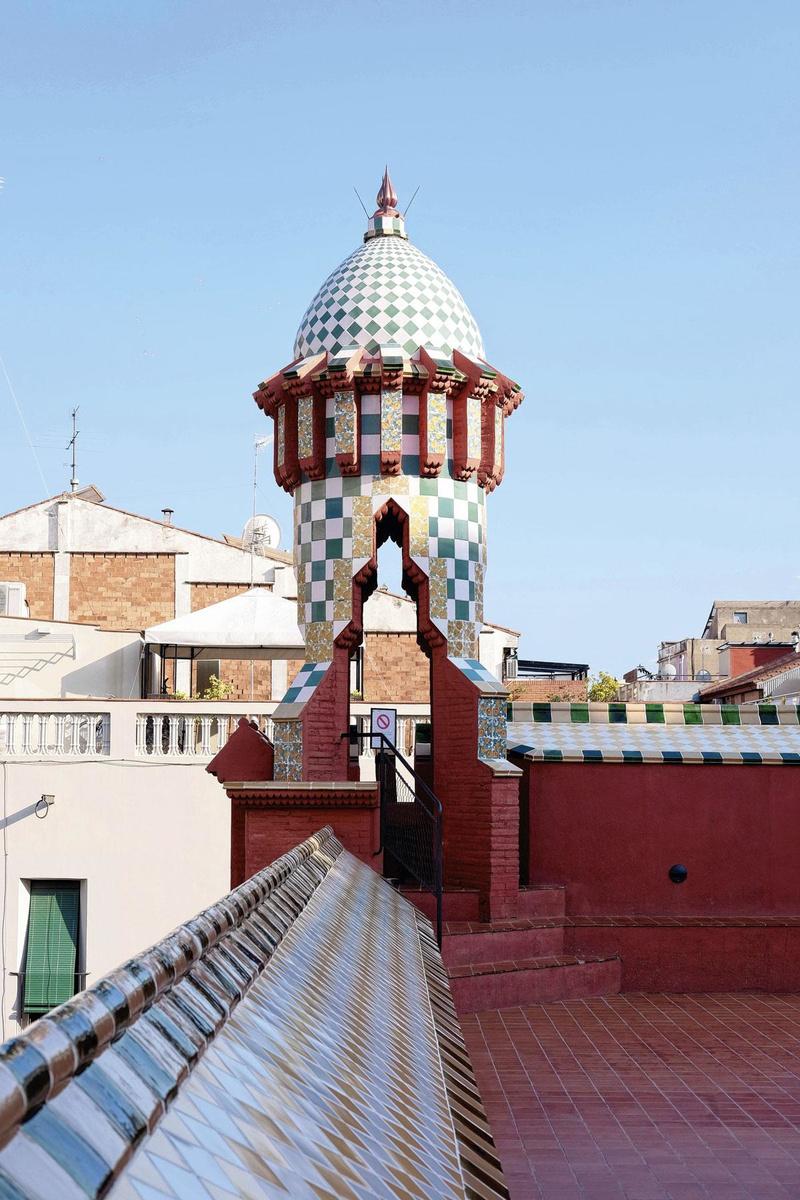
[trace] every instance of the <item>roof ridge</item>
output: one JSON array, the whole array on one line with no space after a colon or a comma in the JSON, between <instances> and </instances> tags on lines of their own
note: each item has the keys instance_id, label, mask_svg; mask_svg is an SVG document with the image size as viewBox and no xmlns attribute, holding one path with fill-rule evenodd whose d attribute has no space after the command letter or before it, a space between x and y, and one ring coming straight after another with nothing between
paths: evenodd
<instances>
[{"instance_id":1,"label":"roof ridge","mask_svg":"<svg viewBox=\"0 0 800 1200\"><path fill-rule=\"evenodd\" d=\"M236 1006L246 994L343 849L329 825L325 827L203 911L69 1001L33 1023L28 1030L0 1046L0 1145L5 1144L24 1120L120 1039L144 1014L159 1006L158 1020L151 1021L152 1032L161 1034L171 1046L175 1086L188 1075ZM170 1001L192 1008L193 1041L181 1036L169 1014ZM144 1114L149 1129L162 1117L168 1096L152 1092L153 1111ZM172 1001L172 991L185 982L179 998ZM131 1131L131 1145L142 1131Z\"/></svg>"}]
</instances>

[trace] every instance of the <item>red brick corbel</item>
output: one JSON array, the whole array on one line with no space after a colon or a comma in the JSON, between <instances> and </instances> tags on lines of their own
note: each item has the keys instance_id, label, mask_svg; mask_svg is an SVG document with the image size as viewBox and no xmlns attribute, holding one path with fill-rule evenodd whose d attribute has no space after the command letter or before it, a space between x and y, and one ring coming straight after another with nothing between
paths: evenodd
<instances>
[{"instance_id":1,"label":"red brick corbel","mask_svg":"<svg viewBox=\"0 0 800 1200\"><path fill-rule=\"evenodd\" d=\"M427 477L435 477L440 474L446 455L446 441L445 444L445 453L433 453L428 444L428 396L431 391L440 394L446 399L452 387L452 376L440 371L435 361L422 346L419 352L419 361L426 374L419 392L419 470L421 475Z\"/></svg>"}]
</instances>

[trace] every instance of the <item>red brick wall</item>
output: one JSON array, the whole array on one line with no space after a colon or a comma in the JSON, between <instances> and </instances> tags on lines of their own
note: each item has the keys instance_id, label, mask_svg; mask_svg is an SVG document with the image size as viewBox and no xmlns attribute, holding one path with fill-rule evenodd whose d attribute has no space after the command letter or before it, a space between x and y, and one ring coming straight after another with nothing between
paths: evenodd
<instances>
[{"instance_id":1,"label":"red brick wall","mask_svg":"<svg viewBox=\"0 0 800 1200\"><path fill-rule=\"evenodd\" d=\"M380 859L373 856L379 844L377 808L307 807L288 808L266 807L245 807L239 810L243 815L236 817L239 804L235 802L232 838L238 840L243 835L245 848L243 860L239 851L232 851L232 867L234 871L242 865L246 879L329 823L346 849L372 867L380 863Z\"/></svg>"},{"instance_id":2,"label":"red brick wall","mask_svg":"<svg viewBox=\"0 0 800 1200\"><path fill-rule=\"evenodd\" d=\"M315 781L343 781L348 779L349 763L349 749L347 737L341 737L348 731L349 711L349 651L334 646L334 657L331 667L303 711L301 719L303 727L303 779Z\"/></svg>"},{"instance_id":3,"label":"red brick wall","mask_svg":"<svg viewBox=\"0 0 800 1200\"><path fill-rule=\"evenodd\" d=\"M26 595L31 617L43 620L53 618L53 599L54 555L50 553L2 552L0 556L0 579L4 582L21 582L26 584Z\"/></svg>"},{"instance_id":4,"label":"red brick wall","mask_svg":"<svg viewBox=\"0 0 800 1200\"><path fill-rule=\"evenodd\" d=\"M411 633L368 633L365 640L364 669L363 673L364 689L363 699L368 702L427 703L430 695L429 678L429 661L417 643L416 635Z\"/></svg>"},{"instance_id":5,"label":"red brick wall","mask_svg":"<svg viewBox=\"0 0 800 1200\"><path fill-rule=\"evenodd\" d=\"M509 700L542 702L559 700L572 701L586 701L588 693L588 680L552 680L528 678L521 678L508 681Z\"/></svg>"},{"instance_id":6,"label":"red brick wall","mask_svg":"<svg viewBox=\"0 0 800 1200\"><path fill-rule=\"evenodd\" d=\"M139 630L172 618L175 614L175 577L174 554L108 554L74 553L70 555L70 620L95 624L107 628Z\"/></svg>"},{"instance_id":7,"label":"red brick wall","mask_svg":"<svg viewBox=\"0 0 800 1200\"><path fill-rule=\"evenodd\" d=\"M478 689L439 652L434 654L432 711L433 725L434 789L443 806L444 832L444 875L446 885L479 888L482 918L499 918L516 915L519 885L519 778L497 776L477 758Z\"/></svg>"},{"instance_id":8,"label":"red brick wall","mask_svg":"<svg viewBox=\"0 0 800 1200\"><path fill-rule=\"evenodd\" d=\"M523 788L529 807L529 880L535 884L566 884L568 912L572 914L739 915L797 914L800 871L800 768L789 766L698 765L682 764L536 763L526 764ZM688 868L687 881L677 886L667 878L670 866L680 863Z\"/></svg>"}]
</instances>

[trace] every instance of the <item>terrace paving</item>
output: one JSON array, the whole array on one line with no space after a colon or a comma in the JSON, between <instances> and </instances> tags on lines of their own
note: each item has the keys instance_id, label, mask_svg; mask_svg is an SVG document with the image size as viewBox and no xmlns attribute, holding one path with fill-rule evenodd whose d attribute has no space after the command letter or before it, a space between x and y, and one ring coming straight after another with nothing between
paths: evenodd
<instances>
[{"instance_id":1,"label":"terrace paving","mask_svg":"<svg viewBox=\"0 0 800 1200\"><path fill-rule=\"evenodd\" d=\"M461 1022L513 1200L786 1200L800 1195L800 994L737 993L733 994L629 994L511 1008L462 1016Z\"/></svg>"}]
</instances>

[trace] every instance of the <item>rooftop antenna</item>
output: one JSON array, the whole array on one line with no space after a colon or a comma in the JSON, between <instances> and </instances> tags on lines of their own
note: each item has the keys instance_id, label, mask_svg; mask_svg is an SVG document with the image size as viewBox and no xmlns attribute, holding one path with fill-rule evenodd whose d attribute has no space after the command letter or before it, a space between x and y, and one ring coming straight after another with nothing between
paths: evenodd
<instances>
[{"instance_id":1,"label":"rooftop antenna","mask_svg":"<svg viewBox=\"0 0 800 1200\"><path fill-rule=\"evenodd\" d=\"M258 471L258 459L259 451L263 449L273 441L273 435L254 436L253 479L252 518L255 526L257 503ZM255 539L251 541L250 556L250 587L254 587L255 559Z\"/></svg>"},{"instance_id":2,"label":"rooftop antenna","mask_svg":"<svg viewBox=\"0 0 800 1200\"><path fill-rule=\"evenodd\" d=\"M420 189L421 185L418 185L413 194L407 206L403 213L403 217L405 218L418 193Z\"/></svg>"},{"instance_id":3,"label":"rooftop antenna","mask_svg":"<svg viewBox=\"0 0 800 1200\"><path fill-rule=\"evenodd\" d=\"M70 481L71 491L75 493L80 482L76 476L76 454L77 440L79 432L76 423L79 406L72 410L72 436L66 448L72 452L71 459L71 477Z\"/></svg>"},{"instance_id":4,"label":"rooftop antenna","mask_svg":"<svg viewBox=\"0 0 800 1200\"><path fill-rule=\"evenodd\" d=\"M357 189L354 184L353 189L360 203L366 217L369 221L369 215L362 199Z\"/></svg>"}]
</instances>

